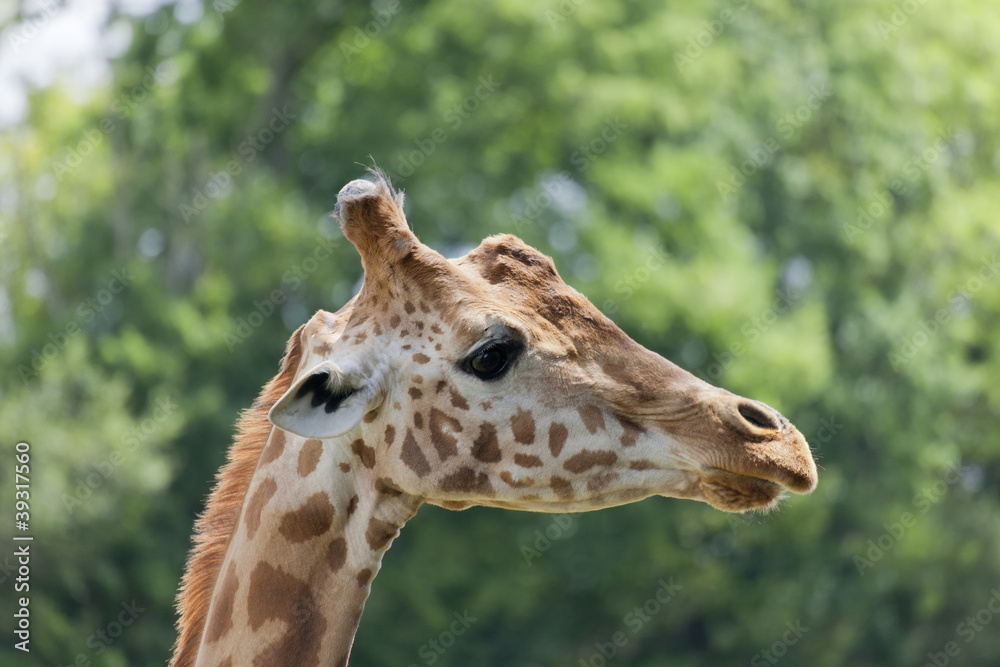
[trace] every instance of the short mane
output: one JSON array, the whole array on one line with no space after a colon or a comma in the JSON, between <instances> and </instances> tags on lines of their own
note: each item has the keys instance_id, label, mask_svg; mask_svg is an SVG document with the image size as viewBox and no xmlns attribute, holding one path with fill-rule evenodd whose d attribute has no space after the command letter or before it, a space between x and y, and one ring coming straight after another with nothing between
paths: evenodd
<instances>
[{"instance_id":1,"label":"short mane","mask_svg":"<svg viewBox=\"0 0 1000 667\"><path fill-rule=\"evenodd\" d=\"M226 463L217 474L215 486L209 497L206 508L195 524L194 544L190 553L177 600L179 633L170 667L192 667L196 659L214 587L261 452L273 427L268 420L268 411L290 387L301 358L300 336L304 325L291 336L278 374L267 383L251 408L243 412L237 426L237 434L229 450Z\"/></svg>"}]
</instances>

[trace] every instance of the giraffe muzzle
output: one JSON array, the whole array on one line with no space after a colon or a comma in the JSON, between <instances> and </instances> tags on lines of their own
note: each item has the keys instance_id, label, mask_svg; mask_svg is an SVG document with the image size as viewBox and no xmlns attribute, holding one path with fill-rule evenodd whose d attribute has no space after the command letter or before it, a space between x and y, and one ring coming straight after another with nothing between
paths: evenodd
<instances>
[{"instance_id":1,"label":"giraffe muzzle","mask_svg":"<svg viewBox=\"0 0 1000 667\"><path fill-rule=\"evenodd\" d=\"M816 487L818 475L808 443L802 435L786 418L766 404L730 394L725 392L716 411L726 433L715 461L703 469L700 487L707 501L718 508L733 511L771 507L785 490L795 493L809 493Z\"/></svg>"}]
</instances>

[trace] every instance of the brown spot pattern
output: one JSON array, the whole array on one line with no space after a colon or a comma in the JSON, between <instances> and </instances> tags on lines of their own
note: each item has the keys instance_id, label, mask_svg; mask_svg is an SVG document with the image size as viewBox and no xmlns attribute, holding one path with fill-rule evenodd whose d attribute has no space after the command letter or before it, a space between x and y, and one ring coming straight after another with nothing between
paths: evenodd
<instances>
[{"instance_id":1,"label":"brown spot pattern","mask_svg":"<svg viewBox=\"0 0 1000 667\"><path fill-rule=\"evenodd\" d=\"M587 430L592 434L596 433L598 429L605 430L606 427L602 411L597 406L591 405L585 405L577 408L579 414Z\"/></svg>"},{"instance_id":2,"label":"brown spot pattern","mask_svg":"<svg viewBox=\"0 0 1000 667\"><path fill-rule=\"evenodd\" d=\"M458 408L462 410L469 410L469 405L465 397L460 394L452 387L450 390L450 397L452 406Z\"/></svg>"},{"instance_id":3,"label":"brown spot pattern","mask_svg":"<svg viewBox=\"0 0 1000 667\"><path fill-rule=\"evenodd\" d=\"M383 549L396 534L398 531L397 527L388 522L372 517L366 530L365 537L370 548L377 551Z\"/></svg>"},{"instance_id":4,"label":"brown spot pattern","mask_svg":"<svg viewBox=\"0 0 1000 667\"><path fill-rule=\"evenodd\" d=\"M640 424L628 418L621 415L615 415L616 419L620 423L624 430L623 434L620 438L621 445L624 447L630 447L635 445L639 436L645 433L646 429Z\"/></svg>"},{"instance_id":5,"label":"brown spot pattern","mask_svg":"<svg viewBox=\"0 0 1000 667\"><path fill-rule=\"evenodd\" d=\"M268 445L261 455L260 464L267 464L275 460L283 453L286 440L286 435L284 431L277 428L273 428L271 434L270 440Z\"/></svg>"},{"instance_id":6,"label":"brown spot pattern","mask_svg":"<svg viewBox=\"0 0 1000 667\"><path fill-rule=\"evenodd\" d=\"M356 511L359 501L359 496L356 494L354 494L349 501L346 511L347 515L350 516Z\"/></svg>"},{"instance_id":7,"label":"brown spot pattern","mask_svg":"<svg viewBox=\"0 0 1000 667\"><path fill-rule=\"evenodd\" d=\"M539 457L532 455L527 455L519 453L514 454L514 463L524 468L541 467L543 464Z\"/></svg>"},{"instance_id":8,"label":"brown spot pattern","mask_svg":"<svg viewBox=\"0 0 1000 667\"><path fill-rule=\"evenodd\" d=\"M372 469L375 464L375 452L374 448L367 446L363 439L357 439L351 443L350 448L353 453L358 456L365 468Z\"/></svg>"},{"instance_id":9,"label":"brown spot pattern","mask_svg":"<svg viewBox=\"0 0 1000 667\"><path fill-rule=\"evenodd\" d=\"M345 473L350 472L351 468L350 464L346 462L340 462L339 465L340 470Z\"/></svg>"},{"instance_id":10,"label":"brown spot pattern","mask_svg":"<svg viewBox=\"0 0 1000 667\"><path fill-rule=\"evenodd\" d=\"M444 477L438 486L444 491L486 495L491 496L495 493L486 473L482 472L477 474L471 467L463 467L455 472Z\"/></svg>"},{"instance_id":11,"label":"brown spot pattern","mask_svg":"<svg viewBox=\"0 0 1000 667\"><path fill-rule=\"evenodd\" d=\"M415 362L419 364L425 364L429 362L430 358L426 355L422 353L415 353L412 357Z\"/></svg>"},{"instance_id":12,"label":"brown spot pattern","mask_svg":"<svg viewBox=\"0 0 1000 667\"><path fill-rule=\"evenodd\" d=\"M562 450L568 436L568 430L566 426L561 423L555 422L550 424L548 435L548 447L553 457L558 457Z\"/></svg>"},{"instance_id":13,"label":"brown spot pattern","mask_svg":"<svg viewBox=\"0 0 1000 667\"><path fill-rule=\"evenodd\" d=\"M394 426L390 424L386 426L384 437L384 440L387 446L392 446L395 436L395 430Z\"/></svg>"},{"instance_id":14,"label":"brown spot pattern","mask_svg":"<svg viewBox=\"0 0 1000 667\"><path fill-rule=\"evenodd\" d=\"M332 573L336 573L343 567L346 561L347 553L347 544L345 538L339 537L331 542L327 550L326 561Z\"/></svg>"},{"instance_id":15,"label":"brown spot pattern","mask_svg":"<svg viewBox=\"0 0 1000 667\"><path fill-rule=\"evenodd\" d=\"M305 477L312 473L316 468L321 457L323 449L321 440L312 438L305 441L299 453L297 467L298 473L301 477Z\"/></svg>"},{"instance_id":16,"label":"brown spot pattern","mask_svg":"<svg viewBox=\"0 0 1000 667\"><path fill-rule=\"evenodd\" d=\"M389 478L381 477L375 480L375 489L377 493L397 497L403 493Z\"/></svg>"},{"instance_id":17,"label":"brown spot pattern","mask_svg":"<svg viewBox=\"0 0 1000 667\"><path fill-rule=\"evenodd\" d=\"M511 417L511 426L515 441L524 444L532 444L535 439L535 423L531 411L526 411L518 408L517 414Z\"/></svg>"},{"instance_id":18,"label":"brown spot pattern","mask_svg":"<svg viewBox=\"0 0 1000 667\"><path fill-rule=\"evenodd\" d=\"M431 326L431 331L436 334L440 335L444 334L443 330L436 323Z\"/></svg>"},{"instance_id":19,"label":"brown spot pattern","mask_svg":"<svg viewBox=\"0 0 1000 667\"><path fill-rule=\"evenodd\" d=\"M326 533L331 528L335 510L326 493L318 492L310 496L302 506L295 510L284 514L278 529L281 534L289 541L293 543L299 543Z\"/></svg>"},{"instance_id":20,"label":"brown spot pattern","mask_svg":"<svg viewBox=\"0 0 1000 667\"><path fill-rule=\"evenodd\" d=\"M473 444L472 455L477 459L481 461L490 463L500 461L502 457L501 451L498 444L496 430L493 424L485 422L480 425L480 432Z\"/></svg>"},{"instance_id":21,"label":"brown spot pattern","mask_svg":"<svg viewBox=\"0 0 1000 667\"><path fill-rule=\"evenodd\" d=\"M604 450L595 451L586 449L568 458L563 465L564 469L574 473L581 473L595 466L607 466L611 465L617 461L617 455L614 451Z\"/></svg>"},{"instance_id":22,"label":"brown spot pattern","mask_svg":"<svg viewBox=\"0 0 1000 667\"><path fill-rule=\"evenodd\" d=\"M526 477L519 480L514 480L512 474L508 471L502 471L499 476L506 483L510 486L516 488L528 487L534 484L534 480L530 477Z\"/></svg>"},{"instance_id":23,"label":"brown spot pattern","mask_svg":"<svg viewBox=\"0 0 1000 667\"><path fill-rule=\"evenodd\" d=\"M401 319L398 314L393 314L390 318L389 324L391 328L396 328L400 323Z\"/></svg>"},{"instance_id":24,"label":"brown spot pattern","mask_svg":"<svg viewBox=\"0 0 1000 667\"><path fill-rule=\"evenodd\" d=\"M422 429L424 424L424 419L422 413L416 412L413 417L414 425L417 429Z\"/></svg>"},{"instance_id":25,"label":"brown spot pattern","mask_svg":"<svg viewBox=\"0 0 1000 667\"><path fill-rule=\"evenodd\" d=\"M260 483L248 502L246 511L245 520L248 537L252 540L260 524L261 516L263 508L275 493L277 489L277 484L273 478L268 477Z\"/></svg>"},{"instance_id":26,"label":"brown spot pattern","mask_svg":"<svg viewBox=\"0 0 1000 667\"><path fill-rule=\"evenodd\" d=\"M369 568L365 568L360 570L356 576L356 579L359 587L363 587L367 585L371 581L373 577L373 571Z\"/></svg>"},{"instance_id":27,"label":"brown spot pattern","mask_svg":"<svg viewBox=\"0 0 1000 667\"><path fill-rule=\"evenodd\" d=\"M630 462L629 466L631 470L641 471L646 470L657 469L657 466L651 461L647 459L640 459Z\"/></svg>"},{"instance_id":28,"label":"brown spot pattern","mask_svg":"<svg viewBox=\"0 0 1000 667\"><path fill-rule=\"evenodd\" d=\"M595 492L605 489L612 481L618 477L618 473L603 473L605 474L598 475L588 480L587 485L588 490Z\"/></svg>"},{"instance_id":29,"label":"brown spot pattern","mask_svg":"<svg viewBox=\"0 0 1000 667\"><path fill-rule=\"evenodd\" d=\"M409 396L410 394L411 399L415 400L419 400L423 394L421 390L416 387L410 387L408 390Z\"/></svg>"},{"instance_id":30,"label":"brown spot pattern","mask_svg":"<svg viewBox=\"0 0 1000 667\"><path fill-rule=\"evenodd\" d=\"M417 444L412 432L408 429L402 445L400 457L404 464L420 477L427 475L430 471L430 467L425 456Z\"/></svg>"},{"instance_id":31,"label":"brown spot pattern","mask_svg":"<svg viewBox=\"0 0 1000 667\"><path fill-rule=\"evenodd\" d=\"M552 476L550 480L550 485L555 493L559 498L564 500L568 499L572 499L574 495L571 482L559 476Z\"/></svg>"},{"instance_id":32,"label":"brown spot pattern","mask_svg":"<svg viewBox=\"0 0 1000 667\"><path fill-rule=\"evenodd\" d=\"M457 455L457 438L448 431L446 427L452 432L462 432L461 423L456 419L444 413L436 408L432 408L429 417L429 429L432 442L442 462L451 456Z\"/></svg>"},{"instance_id":33,"label":"brown spot pattern","mask_svg":"<svg viewBox=\"0 0 1000 667\"><path fill-rule=\"evenodd\" d=\"M251 574L247 604L251 629L257 631L266 621L275 620L284 623L286 627L277 640L256 656L253 665L257 667L280 664L299 665L306 667L319 667L319 651L327 626L326 620L317 608L314 597L308 584L265 562L259 562Z\"/></svg>"},{"instance_id":34,"label":"brown spot pattern","mask_svg":"<svg viewBox=\"0 0 1000 667\"><path fill-rule=\"evenodd\" d=\"M601 370L615 382L627 388L629 394L635 402L646 403L656 399L657 393L653 385L645 382L645 373L638 373L619 361L601 362Z\"/></svg>"},{"instance_id":35,"label":"brown spot pattern","mask_svg":"<svg viewBox=\"0 0 1000 667\"><path fill-rule=\"evenodd\" d=\"M413 314L416 309L412 302L406 301L404 304L404 309L407 314Z\"/></svg>"},{"instance_id":36,"label":"brown spot pattern","mask_svg":"<svg viewBox=\"0 0 1000 667\"><path fill-rule=\"evenodd\" d=\"M235 563L231 563L221 583L212 608L212 612L207 624L205 638L208 643L213 643L226 635L233 625L232 620L235 598L239 584L237 576Z\"/></svg>"}]
</instances>

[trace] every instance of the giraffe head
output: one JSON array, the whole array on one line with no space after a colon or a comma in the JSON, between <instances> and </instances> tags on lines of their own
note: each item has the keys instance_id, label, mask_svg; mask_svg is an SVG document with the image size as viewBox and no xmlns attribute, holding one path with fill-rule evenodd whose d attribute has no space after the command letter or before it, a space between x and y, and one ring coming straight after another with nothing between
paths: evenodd
<instances>
[{"instance_id":1,"label":"giraffe head","mask_svg":"<svg viewBox=\"0 0 1000 667\"><path fill-rule=\"evenodd\" d=\"M807 442L792 424L771 407L710 385L633 341L584 297L562 281L550 259L511 235L492 236L461 259L446 259L417 240L404 217L401 196L377 173L375 182L355 180L341 190L335 212L345 235L360 252L365 274L361 292L334 316L321 310L299 334L304 356L291 386L270 412L270 421L281 429L351 450L362 462L355 469L381 492L403 494L452 509L481 505L536 511L578 511L613 506L655 495L702 500L728 512L771 507L784 491L810 492L818 475Z\"/></svg>"}]
</instances>

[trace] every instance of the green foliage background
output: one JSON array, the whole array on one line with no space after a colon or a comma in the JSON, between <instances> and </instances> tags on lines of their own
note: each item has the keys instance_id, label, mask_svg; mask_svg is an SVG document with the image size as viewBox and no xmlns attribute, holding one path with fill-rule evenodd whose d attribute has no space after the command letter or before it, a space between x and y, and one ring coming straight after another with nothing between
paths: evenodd
<instances>
[{"instance_id":1,"label":"green foliage background","mask_svg":"<svg viewBox=\"0 0 1000 667\"><path fill-rule=\"evenodd\" d=\"M113 63L113 81L82 102L58 86L32 92L28 120L0 132L0 430L3 585L0 662L7 664L163 665L173 640L173 601L194 520L227 449L235 419L274 372L288 334L317 308L337 310L357 286L361 262L327 215L340 188L374 159L406 190L408 219L425 243L457 253L491 233L514 232L554 257L563 275L639 341L721 387L772 403L809 437L820 465L820 487L766 516L734 517L693 502L662 499L575 517L564 531L548 516L475 509L459 513L424 507L388 553L361 626L352 665L443 665L601 665L597 646L623 630L628 638L609 665L922 665L955 641L951 665L994 665L1000 653L1000 622L986 606L1000 586L1000 382L1000 276L999 17L988 2L606 2L591 0L379 3L215 1L198 13L169 4L144 17L115 12L108 25L132 30L131 47ZM32 444L32 654L12 649L12 447L20 439ZM683 588L635 632L625 616L654 595L663 578ZM144 610L110 647L91 638L133 600ZM465 609L478 620L441 655L428 648ZM525 553L548 528L557 538L529 564ZM274 316L253 317L277 289L281 295ZM789 644L786 623L808 629ZM240 320L261 323L241 337Z\"/></svg>"}]
</instances>

